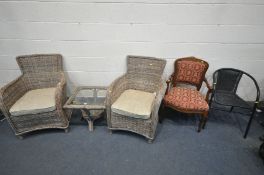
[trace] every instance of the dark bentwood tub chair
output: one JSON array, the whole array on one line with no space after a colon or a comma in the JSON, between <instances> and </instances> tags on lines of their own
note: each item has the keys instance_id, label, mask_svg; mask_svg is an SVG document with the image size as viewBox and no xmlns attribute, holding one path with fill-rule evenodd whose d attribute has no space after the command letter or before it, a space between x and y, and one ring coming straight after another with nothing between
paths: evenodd
<instances>
[{"instance_id":1,"label":"dark bentwood tub chair","mask_svg":"<svg viewBox=\"0 0 264 175\"><path fill-rule=\"evenodd\" d=\"M211 108L215 108L218 109L212 104L221 105L217 107L219 108L221 106L229 107L231 113L232 112L234 108L238 108L243 109L250 112L250 117L244 134L244 138L246 138L250 128L252 121L253 118L256 111L257 104L259 103L260 90L257 82L251 75L241 70L230 68L223 68L214 72L213 77L213 89L210 101L210 104L209 102ZM245 76L252 80L256 88L256 98L253 105L252 105L237 95L237 89L242 76Z\"/></svg>"}]
</instances>

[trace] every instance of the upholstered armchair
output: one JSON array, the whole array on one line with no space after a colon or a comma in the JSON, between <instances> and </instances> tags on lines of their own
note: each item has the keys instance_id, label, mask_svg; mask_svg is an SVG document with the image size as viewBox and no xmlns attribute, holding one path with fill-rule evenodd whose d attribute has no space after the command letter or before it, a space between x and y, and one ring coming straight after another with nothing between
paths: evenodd
<instances>
[{"instance_id":1,"label":"upholstered armchair","mask_svg":"<svg viewBox=\"0 0 264 175\"><path fill-rule=\"evenodd\" d=\"M193 114L197 114L201 115L200 122L198 128L199 133L203 127L204 128L206 124L208 116L209 107L208 102L209 94L212 90L212 89L205 77L206 72L209 66L209 65L206 61L193 57L186 57L175 60L174 71L167 82L167 87L166 94L163 101L163 107L168 107L180 112L184 113ZM205 98L199 91L201 87L204 81L208 90Z\"/></svg>"},{"instance_id":2,"label":"upholstered armchair","mask_svg":"<svg viewBox=\"0 0 264 175\"><path fill-rule=\"evenodd\" d=\"M18 56L16 59L22 73L20 77L1 88L0 93L0 107L4 115L17 136L21 139L23 134L33 131L49 128L60 128L68 131L69 122L68 115L64 112L62 107L66 99L66 82L62 68L62 56L57 54L45 54L41 55L32 55Z\"/></svg>"},{"instance_id":3,"label":"upholstered armchair","mask_svg":"<svg viewBox=\"0 0 264 175\"><path fill-rule=\"evenodd\" d=\"M148 57L136 56L127 56L127 72L122 76L115 80L110 86L107 93L107 100L106 105L107 111L107 121L110 132L113 130L124 130L129 131L145 136L149 142L152 142L155 136L155 133L158 120L158 112L160 105L162 99L165 93L166 87L165 83L162 79L162 76L166 62L165 60Z\"/></svg>"}]
</instances>

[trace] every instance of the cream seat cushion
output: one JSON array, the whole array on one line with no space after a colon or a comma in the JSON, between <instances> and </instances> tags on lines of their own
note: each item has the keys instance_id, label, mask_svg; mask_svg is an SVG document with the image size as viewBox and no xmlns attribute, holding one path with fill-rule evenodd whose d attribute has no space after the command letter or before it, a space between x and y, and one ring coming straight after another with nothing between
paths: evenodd
<instances>
[{"instance_id":1,"label":"cream seat cushion","mask_svg":"<svg viewBox=\"0 0 264 175\"><path fill-rule=\"evenodd\" d=\"M125 91L124 91L117 100L113 103L111 107L112 111L118 114L136 118L147 119L149 119L151 114L151 109L152 111L153 104L155 97L155 93L151 93L137 90L130 89Z\"/></svg>"},{"instance_id":2,"label":"cream seat cushion","mask_svg":"<svg viewBox=\"0 0 264 175\"><path fill-rule=\"evenodd\" d=\"M31 114L34 114L48 112L55 110L55 94L56 88L45 88L41 89L31 90L26 93L11 107L9 111L11 115L16 116Z\"/></svg>"}]
</instances>

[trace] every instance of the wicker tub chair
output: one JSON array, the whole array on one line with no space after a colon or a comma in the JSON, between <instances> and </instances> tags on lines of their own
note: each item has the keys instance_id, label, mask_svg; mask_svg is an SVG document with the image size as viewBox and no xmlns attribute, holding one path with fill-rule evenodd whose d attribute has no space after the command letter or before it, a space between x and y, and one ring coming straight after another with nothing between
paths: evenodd
<instances>
[{"instance_id":1,"label":"wicker tub chair","mask_svg":"<svg viewBox=\"0 0 264 175\"><path fill-rule=\"evenodd\" d=\"M154 140L156 128L158 120L158 112L160 105L162 99L165 93L166 87L166 83L162 80L162 76L166 62L165 60L148 57L136 56L127 56L127 72L122 76L115 80L110 86L107 93L106 107L107 113L107 121L109 130L112 134L112 130L124 130L133 132L142 135L146 137L150 143ZM121 98L122 94L124 95L124 92L133 93L136 91L140 91L140 93L149 97L148 95L152 96L151 93L153 94L153 105L151 106L149 116L139 117L129 113L126 114L113 110L113 104ZM145 99L136 100L138 99L133 98L135 103L139 101L144 101ZM128 100L128 105L132 105L133 102Z\"/></svg>"},{"instance_id":2,"label":"wicker tub chair","mask_svg":"<svg viewBox=\"0 0 264 175\"><path fill-rule=\"evenodd\" d=\"M0 93L0 107L2 111L15 133L19 138L23 138L22 135L29 132L49 128L58 128L65 129L66 133L68 130L69 122L68 115L64 112L62 107L66 99L66 82L62 68L62 56L57 54L39 54L37 55L32 55L18 56L16 59L22 73L20 77L1 88Z\"/></svg>"}]
</instances>

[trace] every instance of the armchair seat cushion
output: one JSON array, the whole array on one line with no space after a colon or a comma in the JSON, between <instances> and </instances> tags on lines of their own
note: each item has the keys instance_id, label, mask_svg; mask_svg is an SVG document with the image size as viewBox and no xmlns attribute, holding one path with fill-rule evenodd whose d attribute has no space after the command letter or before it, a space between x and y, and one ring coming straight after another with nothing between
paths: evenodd
<instances>
[{"instance_id":1,"label":"armchair seat cushion","mask_svg":"<svg viewBox=\"0 0 264 175\"><path fill-rule=\"evenodd\" d=\"M154 102L155 97L155 93L151 93L138 90L128 89L123 92L117 100L113 103L111 107L112 111L118 114L130 117L138 118L143 119L149 119L151 114L152 109Z\"/></svg>"},{"instance_id":2,"label":"armchair seat cushion","mask_svg":"<svg viewBox=\"0 0 264 175\"><path fill-rule=\"evenodd\" d=\"M194 89L187 88L181 87L173 87L165 97L164 99L164 103L167 105L172 107L176 109L187 111L200 112L204 112L209 110L209 108L208 104L201 93L198 91Z\"/></svg>"},{"instance_id":3,"label":"armchair seat cushion","mask_svg":"<svg viewBox=\"0 0 264 175\"><path fill-rule=\"evenodd\" d=\"M31 114L35 114L48 112L53 111L56 109L55 104L55 94L56 88L42 88L44 89L39 89L31 90L27 92L11 107L9 111L11 115L16 116Z\"/></svg>"}]
</instances>

